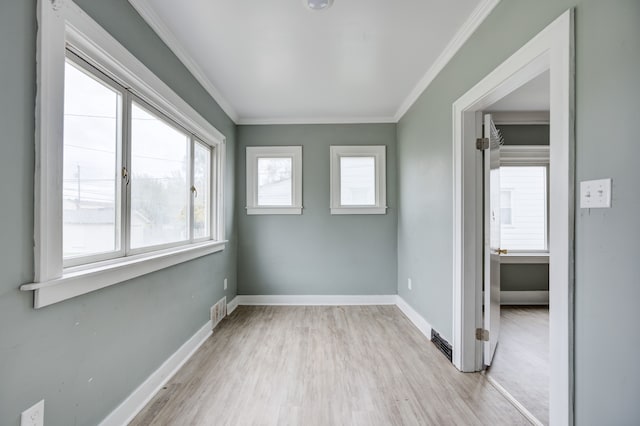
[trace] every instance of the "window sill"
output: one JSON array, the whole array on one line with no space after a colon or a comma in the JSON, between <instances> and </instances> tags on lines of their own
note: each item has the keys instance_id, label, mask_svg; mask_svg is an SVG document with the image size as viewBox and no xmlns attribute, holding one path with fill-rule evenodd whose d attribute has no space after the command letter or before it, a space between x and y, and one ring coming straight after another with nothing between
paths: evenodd
<instances>
[{"instance_id":1,"label":"window sill","mask_svg":"<svg viewBox=\"0 0 640 426\"><path fill-rule=\"evenodd\" d=\"M331 215L342 215L365 214L386 214L387 207L331 207Z\"/></svg>"},{"instance_id":2,"label":"window sill","mask_svg":"<svg viewBox=\"0 0 640 426\"><path fill-rule=\"evenodd\" d=\"M500 264L549 264L549 253L538 253L524 252L522 253L511 253L504 255L500 255Z\"/></svg>"},{"instance_id":3,"label":"window sill","mask_svg":"<svg viewBox=\"0 0 640 426\"><path fill-rule=\"evenodd\" d=\"M298 215L302 214L302 207L247 207L246 210L248 215Z\"/></svg>"},{"instance_id":4,"label":"window sill","mask_svg":"<svg viewBox=\"0 0 640 426\"><path fill-rule=\"evenodd\" d=\"M227 241L209 241L202 243L150 253L127 257L114 261L99 262L82 268L77 267L64 270L62 277L42 282L25 284L19 288L23 291L35 291L34 308L38 309L70 298L84 294L165 268L223 250Z\"/></svg>"}]
</instances>

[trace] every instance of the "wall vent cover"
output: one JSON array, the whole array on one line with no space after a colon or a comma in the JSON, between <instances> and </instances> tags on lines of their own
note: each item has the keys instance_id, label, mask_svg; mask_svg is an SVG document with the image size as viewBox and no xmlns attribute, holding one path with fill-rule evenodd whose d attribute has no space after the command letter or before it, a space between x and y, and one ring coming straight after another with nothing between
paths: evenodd
<instances>
[{"instance_id":1,"label":"wall vent cover","mask_svg":"<svg viewBox=\"0 0 640 426\"><path fill-rule=\"evenodd\" d=\"M214 305L211 308L210 314L210 318L212 323L212 329L216 327L221 320L225 318L227 313L226 308L226 296L221 299Z\"/></svg>"},{"instance_id":2,"label":"wall vent cover","mask_svg":"<svg viewBox=\"0 0 640 426\"><path fill-rule=\"evenodd\" d=\"M431 333L431 340L434 344L447 358L452 363L452 346L445 340L434 330L432 328Z\"/></svg>"}]
</instances>

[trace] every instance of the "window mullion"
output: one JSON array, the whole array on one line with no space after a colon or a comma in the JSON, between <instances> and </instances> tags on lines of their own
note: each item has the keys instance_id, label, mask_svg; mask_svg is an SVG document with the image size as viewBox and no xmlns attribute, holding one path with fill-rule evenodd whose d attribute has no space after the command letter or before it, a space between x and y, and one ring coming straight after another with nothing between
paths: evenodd
<instances>
[{"instance_id":1,"label":"window mullion","mask_svg":"<svg viewBox=\"0 0 640 426\"><path fill-rule=\"evenodd\" d=\"M188 222L189 238L189 242L193 242L194 238L194 234L195 214L194 210L195 200L195 194L197 193L197 189L194 185L194 173L195 137L190 133L189 155L190 159L189 163L188 178L188 183L189 187L187 192L189 195L189 209Z\"/></svg>"},{"instance_id":2,"label":"window mullion","mask_svg":"<svg viewBox=\"0 0 640 426\"><path fill-rule=\"evenodd\" d=\"M132 119L131 108L133 97L128 90L125 94L124 111L122 153L122 162L123 166L121 176L123 177L122 182L122 197L121 201L122 207L122 215L123 225L121 231L122 239L124 246L124 256L129 255L131 248L131 220L132 216L131 211L131 178L132 174L131 163L131 125Z\"/></svg>"},{"instance_id":3,"label":"window mullion","mask_svg":"<svg viewBox=\"0 0 640 426\"><path fill-rule=\"evenodd\" d=\"M216 164L217 164L216 160L217 152L215 148L211 147L209 152L210 158L210 165L209 169L210 173L209 180L209 191L208 195L210 200L209 207L209 239L219 239L217 232L218 227L217 222L218 219L215 212L217 212L218 204L217 197L214 196L217 192L218 185Z\"/></svg>"},{"instance_id":4,"label":"window mullion","mask_svg":"<svg viewBox=\"0 0 640 426\"><path fill-rule=\"evenodd\" d=\"M118 139L116 147L116 168L114 171L116 179L116 209L118 209L118 213L116 217L116 225L115 234L119 256L125 256L125 235L124 230L126 226L126 221L124 216L125 212L125 203L126 189L124 186L124 180L122 171L125 166L124 155L124 145L126 138L126 117L127 105L126 91L122 91L118 107L117 114Z\"/></svg>"}]
</instances>

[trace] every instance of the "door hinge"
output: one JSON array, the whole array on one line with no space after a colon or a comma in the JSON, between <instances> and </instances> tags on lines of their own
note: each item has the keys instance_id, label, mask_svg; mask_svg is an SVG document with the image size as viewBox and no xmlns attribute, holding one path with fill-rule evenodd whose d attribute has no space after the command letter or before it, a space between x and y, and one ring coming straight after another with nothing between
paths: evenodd
<instances>
[{"instance_id":1,"label":"door hinge","mask_svg":"<svg viewBox=\"0 0 640 426\"><path fill-rule=\"evenodd\" d=\"M476 340L485 341L489 341L489 331L485 329L479 328L477 328L476 331Z\"/></svg>"},{"instance_id":2,"label":"door hinge","mask_svg":"<svg viewBox=\"0 0 640 426\"><path fill-rule=\"evenodd\" d=\"M479 150L485 150L489 149L490 146L490 142L489 138L479 138L477 139L476 140L476 148Z\"/></svg>"}]
</instances>

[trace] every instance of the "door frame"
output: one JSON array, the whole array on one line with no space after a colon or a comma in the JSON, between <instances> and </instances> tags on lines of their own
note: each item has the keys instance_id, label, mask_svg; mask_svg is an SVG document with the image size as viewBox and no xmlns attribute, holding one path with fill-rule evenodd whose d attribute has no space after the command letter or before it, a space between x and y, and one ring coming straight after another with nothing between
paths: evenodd
<instances>
[{"instance_id":1,"label":"door frame","mask_svg":"<svg viewBox=\"0 0 640 426\"><path fill-rule=\"evenodd\" d=\"M574 169L574 13L571 9L565 12L461 97L453 105L454 162L453 167L454 194L453 335L453 363L460 371L479 371L482 367L482 344L475 339L475 330L482 326L482 184L476 177L482 166L480 151L476 150L475 143L481 124L482 111L489 106L547 70L550 72L550 185L549 238L550 371L549 418L552 425L573 425L573 316L575 184Z\"/></svg>"}]
</instances>

